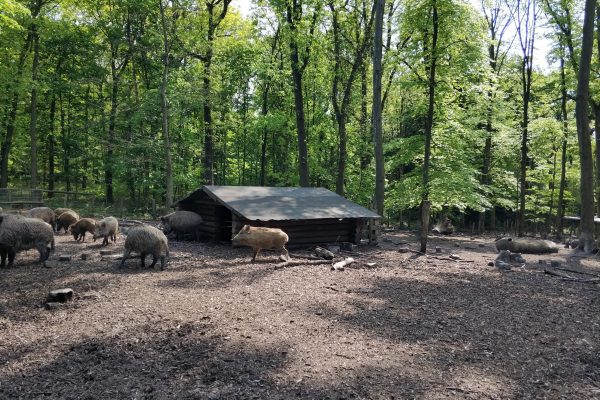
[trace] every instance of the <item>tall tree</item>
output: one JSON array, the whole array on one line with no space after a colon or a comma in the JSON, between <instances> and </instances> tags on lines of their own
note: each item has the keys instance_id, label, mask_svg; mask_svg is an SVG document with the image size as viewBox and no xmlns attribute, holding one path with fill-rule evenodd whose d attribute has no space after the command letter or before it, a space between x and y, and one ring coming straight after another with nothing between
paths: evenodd
<instances>
[{"instance_id":1,"label":"tall tree","mask_svg":"<svg viewBox=\"0 0 600 400\"><path fill-rule=\"evenodd\" d=\"M160 88L162 119L162 128L164 149L165 165L166 201L166 207L170 208L173 202L173 171L171 153L171 143L169 131L169 106L167 94L168 82L170 51L170 42L165 14L165 7L162 0L159 0L159 5L163 43L163 67L161 84Z\"/></svg>"},{"instance_id":2,"label":"tall tree","mask_svg":"<svg viewBox=\"0 0 600 400\"><path fill-rule=\"evenodd\" d=\"M525 227L525 207L527 188L527 168L529 163L528 152L530 112L531 93L533 77L533 61L536 27L539 16L538 0L518 0L513 4L507 3L513 21L515 25L521 51L521 91L522 103L521 136L519 186L519 206L517 220L517 234L522 237Z\"/></svg>"},{"instance_id":3,"label":"tall tree","mask_svg":"<svg viewBox=\"0 0 600 400\"><path fill-rule=\"evenodd\" d=\"M431 146L435 107L436 71L438 56L438 40L439 26L438 7L437 0L432 0L430 9L431 25L431 42L427 45L429 49L428 72L428 105L424 131L425 139L424 157L423 166L422 181L423 189L421 205L421 235L420 233L421 252L425 252L427 245L427 239L429 224L429 210L430 206L429 201L429 173L431 153Z\"/></svg>"},{"instance_id":4,"label":"tall tree","mask_svg":"<svg viewBox=\"0 0 600 400\"><path fill-rule=\"evenodd\" d=\"M310 59L311 45L311 39L314 35L317 22L320 5L315 5L308 33L309 40L301 51L300 35L306 34L299 29L304 20L302 0L292 0L287 2L285 13L286 17L287 26L289 30L289 44L295 107L298 150L298 162L299 182L300 186L306 187L310 185L310 175L308 159L308 155L307 134L305 116L305 106L303 86L303 76ZM300 56L303 49L303 57Z\"/></svg>"},{"instance_id":5,"label":"tall tree","mask_svg":"<svg viewBox=\"0 0 600 400\"><path fill-rule=\"evenodd\" d=\"M30 147L31 179L31 188L36 189L38 184L37 177L37 156L38 152L37 137L37 89L38 81L39 59L39 52L40 48L39 43L39 36L37 22L33 21L30 28L32 35L33 56L32 67L31 93L30 112L30 127L29 131L30 135Z\"/></svg>"},{"instance_id":6,"label":"tall tree","mask_svg":"<svg viewBox=\"0 0 600 400\"><path fill-rule=\"evenodd\" d=\"M332 101L338 132L338 167L336 183L336 193L344 196L345 175L347 158L347 134L346 127L353 85L364 59L368 46L371 42L374 8L367 17L366 10L361 11L361 7L358 1L352 7L346 4L345 8L352 8L345 20L353 19L355 43L349 43L345 46L342 42L343 38L351 37L351 32L344 33L345 28L340 25L340 15L341 10L337 8L335 1L330 1L329 5L332 15L334 66L332 89ZM350 64L350 71L344 74L342 60L347 53L351 54L350 59L345 58L345 62ZM347 47L344 52L343 47Z\"/></svg>"},{"instance_id":7,"label":"tall tree","mask_svg":"<svg viewBox=\"0 0 600 400\"><path fill-rule=\"evenodd\" d=\"M385 0L375 0L375 31L373 53L373 95L372 108L374 152L375 156L375 204L378 215L383 216L384 206L385 182L385 175L383 151L382 118L382 76L383 72L382 65L383 31L383 17L385 5Z\"/></svg>"},{"instance_id":8,"label":"tall tree","mask_svg":"<svg viewBox=\"0 0 600 400\"><path fill-rule=\"evenodd\" d=\"M27 35L19 54L18 60L14 77L9 84L8 92L12 93L6 125L6 131L0 149L0 188L6 188L8 184L8 175L9 159L15 131L15 125L21 89L20 85L24 73L26 58L30 51L36 33L30 28L40 13L45 1L38 0L31 3L29 8L30 16L27 27Z\"/></svg>"},{"instance_id":9,"label":"tall tree","mask_svg":"<svg viewBox=\"0 0 600 400\"><path fill-rule=\"evenodd\" d=\"M585 6L581 54L580 58L576 102L576 118L580 158L580 185L581 207L580 236L579 248L589 253L595 248L594 237L594 209L593 186L593 163L588 114L589 90L589 85L591 62L593 47L593 35L596 0L586 0Z\"/></svg>"},{"instance_id":10,"label":"tall tree","mask_svg":"<svg viewBox=\"0 0 600 400\"><path fill-rule=\"evenodd\" d=\"M481 6L486 22L489 36L488 41L488 62L491 74L488 80L487 98L486 121L485 125L486 135L483 153L483 162L481 172L481 183L484 185L491 185L491 179L490 172L492 160L492 148L494 132L494 101L495 101L497 81L499 76L508 50L508 46L504 46L504 40L505 34L510 22L509 16L502 4L504 0L495 0L492 2L485 0L481 0ZM483 231L485 224L486 214L490 213L490 228L495 229L495 215L493 205L489 212L483 211L479 213L479 231Z\"/></svg>"}]
</instances>

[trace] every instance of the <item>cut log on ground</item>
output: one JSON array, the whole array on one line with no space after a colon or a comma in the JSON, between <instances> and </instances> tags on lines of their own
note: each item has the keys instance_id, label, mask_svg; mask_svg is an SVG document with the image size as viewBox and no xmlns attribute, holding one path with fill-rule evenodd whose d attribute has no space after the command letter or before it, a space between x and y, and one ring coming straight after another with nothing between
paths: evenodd
<instances>
[{"instance_id":1,"label":"cut log on ground","mask_svg":"<svg viewBox=\"0 0 600 400\"><path fill-rule=\"evenodd\" d=\"M343 271L345 266L346 266L355 262L355 259L351 257L349 257L341 261L334 263L331 268L333 270L339 271Z\"/></svg>"}]
</instances>

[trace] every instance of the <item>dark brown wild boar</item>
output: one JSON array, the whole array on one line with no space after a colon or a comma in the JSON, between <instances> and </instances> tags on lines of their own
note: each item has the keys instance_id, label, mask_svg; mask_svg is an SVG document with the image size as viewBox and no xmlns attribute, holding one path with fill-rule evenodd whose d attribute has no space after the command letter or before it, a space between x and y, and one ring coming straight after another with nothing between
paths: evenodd
<instances>
[{"instance_id":1,"label":"dark brown wild boar","mask_svg":"<svg viewBox=\"0 0 600 400\"><path fill-rule=\"evenodd\" d=\"M69 228L71 233L76 241L80 240L83 242L85 241L85 237L86 231L94 235L96 226L95 227L96 221L90 218L82 218L73 224Z\"/></svg>"}]
</instances>

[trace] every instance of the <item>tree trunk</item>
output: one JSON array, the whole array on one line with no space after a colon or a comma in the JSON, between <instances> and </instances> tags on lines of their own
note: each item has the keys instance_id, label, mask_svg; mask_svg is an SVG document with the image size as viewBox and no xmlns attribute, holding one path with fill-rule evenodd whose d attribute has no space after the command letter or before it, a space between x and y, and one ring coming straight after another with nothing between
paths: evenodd
<instances>
[{"instance_id":1,"label":"tree trunk","mask_svg":"<svg viewBox=\"0 0 600 400\"><path fill-rule=\"evenodd\" d=\"M304 104L303 87L303 71L300 64L298 43L297 38L298 33L296 25L301 9L301 5L294 0L292 5L287 5L287 22L291 31L289 41L291 66L294 92L294 99L296 115L296 121L298 144L298 160L299 182L300 186L307 187L310 185L309 176L308 151Z\"/></svg>"},{"instance_id":2,"label":"tree trunk","mask_svg":"<svg viewBox=\"0 0 600 400\"><path fill-rule=\"evenodd\" d=\"M170 51L167 28L163 3L159 0L159 5L163 37L163 44L164 48L163 59L163 67L160 91L161 97L162 125L165 162L166 186L166 209L170 208L173 203L173 177L171 153L171 146L169 130L169 114L167 94L168 78Z\"/></svg>"},{"instance_id":3,"label":"tree trunk","mask_svg":"<svg viewBox=\"0 0 600 400\"><path fill-rule=\"evenodd\" d=\"M112 78L111 105L109 117L108 136L106 155L104 164L105 172L105 201L110 204L114 203L113 184L113 146L115 139L116 116L118 104L118 99L119 79L116 70L115 60L113 60L111 64Z\"/></svg>"},{"instance_id":4,"label":"tree trunk","mask_svg":"<svg viewBox=\"0 0 600 400\"><path fill-rule=\"evenodd\" d=\"M343 55L341 49L341 36L338 12L333 1L329 3L332 14L333 35L334 47L334 57L335 61L334 70L334 75L332 87L332 100L338 132L338 167L336 183L336 193L342 196L345 194L345 174L347 158L347 134L346 125L353 83L359 70L362 65L367 46L370 40L374 8L368 21L365 14L365 33L361 40L361 27L359 22L356 23L356 47L354 51L353 57L350 61L351 65L351 69L345 81L342 75L342 63ZM344 89L339 91L341 85Z\"/></svg>"},{"instance_id":5,"label":"tree trunk","mask_svg":"<svg viewBox=\"0 0 600 400\"><path fill-rule=\"evenodd\" d=\"M431 154L431 148L432 134L434 115L436 78L437 50L437 44L439 24L437 6L437 1L433 0L432 7L432 40L430 50L430 58L428 88L428 109L425 127L425 141L424 158L422 179L423 183L423 190L421 206L421 252L426 252L429 221L429 166Z\"/></svg>"},{"instance_id":6,"label":"tree trunk","mask_svg":"<svg viewBox=\"0 0 600 400\"><path fill-rule=\"evenodd\" d=\"M382 46L383 16L385 5L385 0L375 0L375 29L373 59L373 102L372 106L373 136L375 160L375 207L378 214L383 217L384 207L385 183L385 176L383 152L382 113L382 109L383 105L381 100L382 94L382 76L383 72L382 63Z\"/></svg>"},{"instance_id":7,"label":"tree trunk","mask_svg":"<svg viewBox=\"0 0 600 400\"><path fill-rule=\"evenodd\" d=\"M17 66L17 72L13 82L12 98L9 111L8 113L6 133L0 150L0 188L7 188L8 182L8 168L10 152L12 145L12 140L14 135L16 118L20 92L20 84L24 71L25 60L30 48L34 36L30 30L19 55Z\"/></svg>"},{"instance_id":8,"label":"tree trunk","mask_svg":"<svg viewBox=\"0 0 600 400\"><path fill-rule=\"evenodd\" d=\"M39 64L39 35L37 31L37 26L34 21L31 26L31 31L33 43L32 81L30 112L30 127L29 131L30 135L31 188L33 189L37 189L38 182L37 175L37 153L38 149L37 142L37 79Z\"/></svg>"},{"instance_id":9,"label":"tree trunk","mask_svg":"<svg viewBox=\"0 0 600 400\"><path fill-rule=\"evenodd\" d=\"M48 198L52 198L54 195L53 191L55 187L55 138L54 134L55 130L56 100L56 98L54 94L52 94L52 98L50 106L50 122L49 133L47 137L48 145L48 189Z\"/></svg>"},{"instance_id":10,"label":"tree trunk","mask_svg":"<svg viewBox=\"0 0 600 400\"><path fill-rule=\"evenodd\" d=\"M562 239L563 229L564 203L564 193L566 185L566 173L567 151L568 129L568 122L567 103L568 99L567 94L565 68L564 49L563 47L560 59L561 94L561 116L563 136L561 151L561 167L559 189L557 205L555 225L556 235L558 239Z\"/></svg>"},{"instance_id":11,"label":"tree trunk","mask_svg":"<svg viewBox=\"0 0 600 400\"><path fill-rule=\"evenodd\" d=\"M579 67L576 106L576 118L580 157L580 187L581 205L580 238L578 248L590 253L595 248L594 237L594 209L593 186L593 162L588 114L590 68L593 46L593 36L595 9L595 0L586 0L583 29L583 35Z\"/></svg>"}]
</instances>

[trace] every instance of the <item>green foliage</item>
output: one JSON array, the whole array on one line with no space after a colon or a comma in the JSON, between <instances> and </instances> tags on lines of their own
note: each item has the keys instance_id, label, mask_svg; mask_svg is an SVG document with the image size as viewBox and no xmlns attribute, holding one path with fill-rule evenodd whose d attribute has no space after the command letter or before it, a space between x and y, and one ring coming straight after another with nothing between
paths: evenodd
<instances>
[{"instance_id":1,"label":"green foliage","mask_svg":"<svg viewBox=\"0 0 600 400\"><path fill-rule=\"evenodd\" d=\"M204 2L165 2L170 47L168 93L175 200L202 184L205 134L204 104L211 104L216 184L259 185L283 186L298 185L298 150L290 56L290 40L297 42L301 61L307 60L304 71L305 108L311 185L336 188L339 136L332 103L334 77L346 82L372 5L366 1L338 2L340 69L335 69L331 10L325 1L303 0L301 18L294 32L286 22L289 0L256 1L256 13L245 19L231 4L210 45L207 37L209 16ZM81 206L95 214L121 211L147 213L153 198L158 205L164 203L166 174L161 121L160 87L163 68L163 38L157 1L58 0L43 8L36 20L40 37L40 64L38 78L38 153L40 181L49 188L53 171L55 189L82 191L101 198L106 190L106 170L113 171L114 205L83 199ZM436 0L440 27L437 54L430 54L432 0L396 0L393 15L384 22L384 43L389 37L384 56L384 144L386 179L386 214L393 218L413 216L421 200L425 118L427 110L427 69L432 56L437 58L436 91L430 178L431 211L459 213L495 209L513 211L517 209L521 108L519 58L509 53L498 76L489 67L484 17L465 0ZM14 0L0 0L0 87L0 117L4 136L15 89L19 95L14 138L9 159L10 186L28 186L30 177L29 100L31 85L31 49L25 48L30 17L27 9ZM556 72L536 72L531 103L530 164L528 170L527 219L544 222L557 207L563 134L560 119L560 77ZM370 208L374 190L374 161L370 122L372 81L370 60L367 56L354 78L348 99L346 181L346 197ZM579 171L573 121L569 121L565 202L568 213L578 213ZM491 162L487 183L482 179L483 151L488 137L491 141ZM557 30L551 57L559 58L564 37ZM567 7L576 15L577 2L552 0L544 5ZM572 96L576 82L573 68L566 68L568 91ZM109 138L112 100L115 106L113 139ZM211 79L211 91L202 90L206 77ZM209 70L205 62L208 49L213 52ZM592 79L592 92L596 99L600 90ZM19 57L25 47L23 66L19 71ZM569 116L573 114L573 100L566 105ZM574 33L581 28L574 22ZM490 117L492 130L486 129Z\"/></svg>"}]
</instances>

